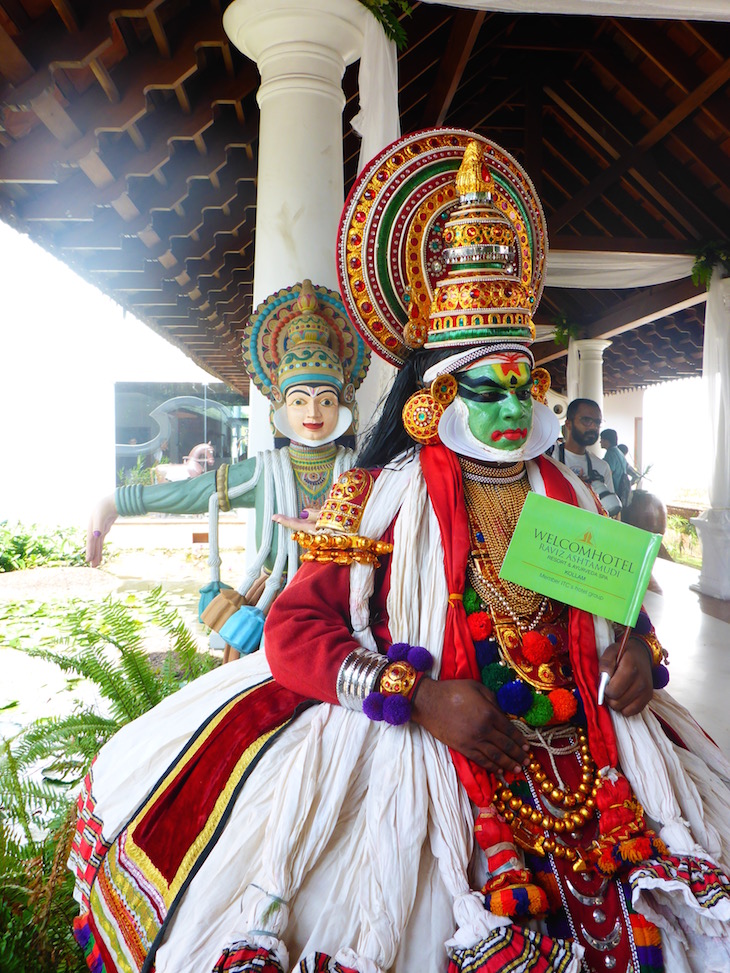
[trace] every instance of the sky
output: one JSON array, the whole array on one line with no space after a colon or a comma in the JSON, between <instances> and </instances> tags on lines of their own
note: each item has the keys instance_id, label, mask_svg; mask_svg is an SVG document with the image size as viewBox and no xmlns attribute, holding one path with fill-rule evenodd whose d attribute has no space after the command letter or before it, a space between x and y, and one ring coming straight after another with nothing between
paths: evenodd
<instances>
[{"instance_id":1,"label":"sky","mask_svg":"<svg viewBox=\"0 0 730 973\"><path fill-rule=\"evenodd\" d=\"M2 286L2 318L0 322L0 372L3 408L0 412L0 522L85 524L93 504L115 487L114 440L114 383L118 381L202 382L215 380L166 341L34 243L0 221L0 270ZM710 447L708 423L697 418L707 413L701 379L689 379L650 388L644 396L644 465L652 464L648 486L667 502L690 495L701 497L706 490ZM609 420L614 407L614 397L606 397L603 410Z\"/></svg>"},{"instance_id":2,"label":"sky","mask_svg":"<svg viewBox=\"0 0 730 973\"><path fill-rule=\"evenodd\" d=\"M177 349L29 239L0 221L0 273L1 277L0 374L3 407L0 411L0 519L28 523L86 523L92 503L114 489L114 383L118 381L196 382L217 381Z\"/></svg>"}]
</instances>

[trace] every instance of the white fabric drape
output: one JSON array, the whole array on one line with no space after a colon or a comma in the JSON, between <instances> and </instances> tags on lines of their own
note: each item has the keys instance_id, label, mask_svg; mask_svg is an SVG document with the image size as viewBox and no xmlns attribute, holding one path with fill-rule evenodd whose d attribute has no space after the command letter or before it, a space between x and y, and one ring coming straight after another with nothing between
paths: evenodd
<instances>
[{"instance_id":1,"label":"white fabric drape","mask_svg":"<svg viewBox=\"0 0 730 973\"><path fill-rule=\"evenodd\" d=\"M730 21L730 4L725 0L699 0L695 3L688 0L423 0L423 2L464 8L523 14L533 13L623 17L649 19L674 19Z\"/></svg>"},{"instance_id":2,"label":"white fabric drape","mask_svg":"<svg viewBox=\"0 0 730 973\"><path fill-rule=\"evenodd\" d=\"M723 267L717 266L714 271L707 299L703 356L703 374L707 379L710 402L713 441L715 445L714 464L709 492L711 507L728 510L730 506L730 278L723 278Z\"/></svg>"},{"instance_id":3,"label":"white fabric drape","mask_svg":"<svg viewBox=\"0 0 730 973\"><path fill-rule=\"evenodd\" d=\"M362 137L358 168L358 173L380 151L400 136L400 122L398 106L398 85L397 52L395 43L387 38L381 24L373 17L368 17L366 23L359 72L360 110L351 123L353 130Z\"/></svg>"},{"instance_id":4,"label":"white fabric drape","mask_svg":"<svg viewBox=\"0 0 730 973\"><path fill-rule=\"evenodd\" d=\"M545 279L546 286L566 288L599 288L616 289L646 286L668 282L690 276L694 259L692 255L587 251L575 252L549 249L547 257Z\"/></svg>"}]
</instances>

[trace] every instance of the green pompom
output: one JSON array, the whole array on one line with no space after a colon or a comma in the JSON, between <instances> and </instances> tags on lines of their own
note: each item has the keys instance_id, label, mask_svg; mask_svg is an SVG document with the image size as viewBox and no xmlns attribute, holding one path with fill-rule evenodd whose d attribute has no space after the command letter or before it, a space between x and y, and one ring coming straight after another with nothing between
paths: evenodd
<instances>
[{"instance_id":1,"label":"green pompom","mask_svg":"<svg viewBox=\"0 0 730 973\"><path fill-rule=\"evenodd\" d=\"M534 697L533 703L529 710L524 714L523 718L530 726L542 726L548 724L553 717L553 707L548 697L536 693Z\"/></svg>"},{"instance_id":2,"label":"green pompom","mask_svg":"<svg viewBox=\"0 0 730 973\"><path fill-rule=\"evenodd\" d=\"M482 610L480 598L473 589L468 585L464 593L463 603L466 614L469 615L475 612Z\"/></svg>"},{"instance_id":3,"label":"green pompom","mask_svg":"<svg viewBox=\"0 0 730 973\"><path fill-rule=\"evenodd\" d=\"M482 668L481 673L482 683L495 694L499 689L514 678L512 671L508 666L504 666L499 663L492 663Z\"/></svg>"}]
</instances>

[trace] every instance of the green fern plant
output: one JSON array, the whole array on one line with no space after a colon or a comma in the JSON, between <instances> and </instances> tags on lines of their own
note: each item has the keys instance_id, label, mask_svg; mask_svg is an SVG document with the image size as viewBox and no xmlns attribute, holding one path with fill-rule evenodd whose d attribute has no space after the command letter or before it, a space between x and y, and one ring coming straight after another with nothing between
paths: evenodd
<instances>
[{"instance_id":1,"label":"green fern plant","mask_svg":"<svg viewBox=\"0 0 730 973\"><path fill-rule=\"evenodd\" d=\"M407 36L405 30L400 22L400 15L410 15L414 9L408 0L359 0L383 26L386 36L395 42L398 49L403 50L407 45Z\"/></svg>"},{"instance_id":2,"label":"green fern plant","mask_svg":"<svg viewBox=\"0 0 730 973\"><path fill-rule=\"evenodd\" d=\"M14 646L27 654L56 664L71 677L70 684L84 678L94 684L105 712L80 704L70 715L37 719L10 741L0 741L0 972L13 973L32 969L36 973L80 973L85 969L83 957L70 932L77 907L72 898L73 877L66 867L75 820L74 793L94 756L122 725L138 717L186 683L218 665L211 653L199 653L195 638L176 611L166 601L159 587L139 598L125 602L109 597L99 604L75 604L54 619L54 629L38 636L36 646L21 638L13 639ZM159 666L146 650L145 639L150 625L167 640L168 650Z\"/></svg>"},{"instance_id":3,"label":"green fern plant","mask_svg":"<svg viewBox=\"0 0 730 973\"><path fill-rule=\"evenodd\" d=\"M701 286L709 290L714 268L718 263L722 264L726 274L730 273L730 241L713 241L691 251L695 258L691 273L691 279L695 286Z\"/></svg>"},{"instance_id":4,"label":"green fern plant","mask_svg":"<svg viewBox=\"0 0 730 973\"><path fill-rule=\"evenodd\" d=\"M7 572L42 566L82 566L85 562L85 539L81 530L74 528L66 528L60 527L48 529L33 525L28 526L12 522L0 521L0 572Z\"/></svg>"},{"instance_id":5,"label":"green fern plant","mask_svg":"<svg viewBox=\"0 0 730 973\"><path fill-rule=\"evenodd\" d=\"M75 808L67 793L52 792L43 784L28 779L21 769L9 743L3 740L0 752L0 790L3 814L0 820L0 969L5 973L24 973L31 968L36 973L81 973L85 968L83 957L73 937L72 924L77 908L72 896L73 877L66 867L75 824ZM46 824L42 829L40 821L45 819Z\"/></svg>"}]
</instances>

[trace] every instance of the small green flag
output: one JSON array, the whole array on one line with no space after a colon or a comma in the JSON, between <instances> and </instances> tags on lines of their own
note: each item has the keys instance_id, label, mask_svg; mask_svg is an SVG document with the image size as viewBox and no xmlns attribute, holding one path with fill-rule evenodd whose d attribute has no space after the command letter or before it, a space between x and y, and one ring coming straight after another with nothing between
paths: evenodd
<instances>
[{"instance_id":1,"label":"small green flag","mask_svg":"<svg viewBox=\"0 0 730 973\"><path fill-rule=\"evenodd\" d=\"M549 597L625 625L635 625L650 577L653 564L661 544L661 536L531 492L527 497L505 557L499 577Z\"/></svg>"}]
</instances>

